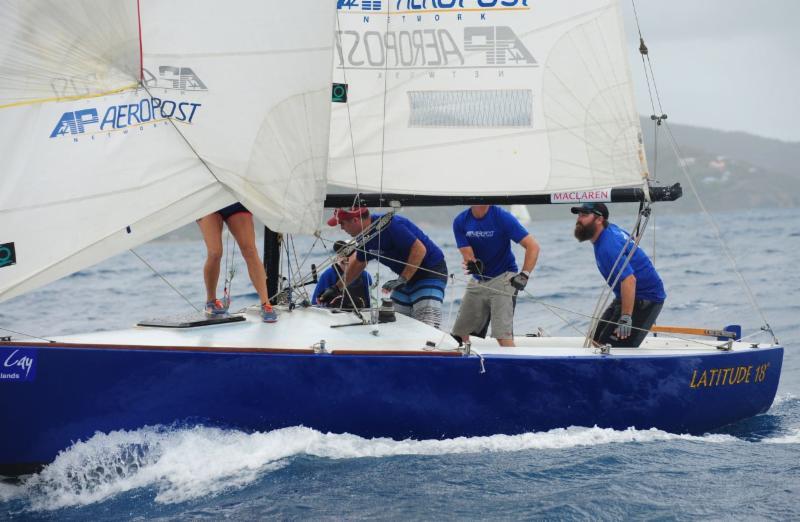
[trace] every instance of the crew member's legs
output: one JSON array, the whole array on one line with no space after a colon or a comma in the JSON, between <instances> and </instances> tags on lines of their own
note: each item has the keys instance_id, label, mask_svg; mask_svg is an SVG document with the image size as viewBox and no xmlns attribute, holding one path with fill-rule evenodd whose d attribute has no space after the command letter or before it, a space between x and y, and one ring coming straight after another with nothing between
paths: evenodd
<instances>
[{"instance_id":1,"label":"crew member's legs","mask_svg":"<svg viewBox=\"0 0 800 522\"><path fill-rule=\"evenodd\" d=\"M442 315L442 303L444 299L444 290L447 282L440 279L422 279L394 290L391 296L397 312L407 315L422 322L438 328L441 323Z\"/></svg>"},{"instance_id":2,"label":"crew member's legs","mask_svg":"<svg viewBox=\"0 0 800 522\"><path fill-rule=\"evenodd\" d=\"M246 212L239 212L228 217L227 224L239 247L242 255L246 263L250 279L255 289L259 296L261 303L269 303L269 298L266 283L267 276L255 243L255 235L253 219L251 214Z\"/></svg>"},{"instance_id":3,"label":"crew member's legs","mask_svg":"<svg viewBox=\"0 0 800 522\"><path fill-rule=\"evenodd\" d=\"M222 231L223 221L221 215L214 213L197 220L198 225L201 231L207 250L207 257L204 266L203 273L207 296L206 297L206 302L212 302L216 300L216 293L220 270L220 264L223 252L222 239Z\"/></svg>"},{"instance_id":4,"label":"crew member's legs","mask_svg":"<svg viewBox=\"0 0 800 522\"><path fill-rule=\"evenodd\" d=\"M490 301L485 288L473 279L470 279L461 303L451 334L464 342L468 342L470 335L475 335L482 338L486 336L491 315L490 306Z\"/></svg>"},{"instance_id":5,"label":"crew member's legs","mask_svg":"<svg viewBox=\"0 0 800 522\"><path fill-rule=\"evenodd\" d=\"M487 288L491 293L489 297L491 305L491 336L495 338L500 346L507 347L514 347L513 321L517 291L510 283L510 279L516 274L508 272L491 280L487 284Z\"/></svg>"},{"instance_id":6,"label":"crew member's legs","mask_svg":"<svg viewBox=\"0 0 800 522\"><path fill-rule=\"evenodd\" d=\"M645 300L636 300L632 317L632 326L631 335L625 339L619 339L615 333L621 313L621 302L615 299L604 312L595 333L594 341L601 345L609 344L614 347L638 347L642 342L650 329L655 322L663 306L663 302L659 303Z\"/></svg>"}]
</instances>

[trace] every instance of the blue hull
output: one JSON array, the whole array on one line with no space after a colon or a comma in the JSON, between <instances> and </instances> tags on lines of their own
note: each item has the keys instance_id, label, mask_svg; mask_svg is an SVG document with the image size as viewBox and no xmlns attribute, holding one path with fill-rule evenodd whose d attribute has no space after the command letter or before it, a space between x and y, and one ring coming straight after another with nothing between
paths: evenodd
<instances>
[{"instance_id":1,"label":"blue hull","mask_svg":"<svg viewBox=\"0 0 800 522\"><path fill-rule=\"evenodd\" d=\"M13 346L0 345L0 361L19 361L21 354L31 358L34 369L16 380L0 379L0 474L16 473L50 461L72 442L103 432L157 424L196 423L251 431L303 425L325 432L346 432L362 436L421 439L520 433L572 426L657 428L674 433L700 433L768 411L777 390L783 357L783 347L737 352L671 356L485 357L485 374L477 357L434 355L411 356L248 353L159 349L127 349Z\"/></svg>"}]
</instances>

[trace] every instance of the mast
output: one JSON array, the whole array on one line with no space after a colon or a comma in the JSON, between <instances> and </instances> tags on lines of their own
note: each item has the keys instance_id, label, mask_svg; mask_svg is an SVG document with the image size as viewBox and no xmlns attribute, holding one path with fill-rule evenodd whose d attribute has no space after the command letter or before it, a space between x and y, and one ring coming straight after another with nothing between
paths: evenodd
<instances>
[{"instance_id":1,"label":"mast","mask_svg":"<svg viewBox=\"0 0 800 522\"><path fill-rule=\"evenodd\" d=\"M278 292L278 285L280 278L280 252L282 239L282 235L269 229L265 225L264 230L263 263L267 276L267 290L272 304L275 304L274 299Z\"/></svg>"}]
</instances>

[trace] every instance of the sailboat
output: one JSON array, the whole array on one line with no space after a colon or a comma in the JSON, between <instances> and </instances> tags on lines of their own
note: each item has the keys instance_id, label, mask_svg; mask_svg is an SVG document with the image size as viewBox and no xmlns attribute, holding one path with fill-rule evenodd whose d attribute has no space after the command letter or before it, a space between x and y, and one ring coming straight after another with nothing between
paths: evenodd
<instances>
[{"instance_id":1,"label":"sailboat","mask_svg":"<svg viewBox=\"0 0 800 522\"><path fill-rule=\"evenodd\" d=\"M355 200L394 209L410 205L493 203L516 204L633 201L644 207L680 196L680 186L650 186L632 91L617 0L577 0L573 2L377 0L322 2L174 0L75 0L69 3L35 0L3 3L0 12L0 156L4 161L0 199L0 301L5 301L157 237L238 200L276 233L321 235L323 208L352 205ZM399 314L383 323L377 310L344 313L294 302L285 291L277 325L267 325L250 309L220 322L153 323L128 329L49 338L45 343L5 337L0 343L0 474L23 474L51 461L66 447L95 433L149 426L211 425L251 431L302 425L324 431L400 439L512 434L571 426L656 428L679 433L704 432L762 413L773 404L784 352L779 344L744 342L729 328L710 341L651 335L639 348L586 347L583 337L524 337L512 348L500 348L489 340L460 347L447 333Z\"/></svg>"}]
</instances>

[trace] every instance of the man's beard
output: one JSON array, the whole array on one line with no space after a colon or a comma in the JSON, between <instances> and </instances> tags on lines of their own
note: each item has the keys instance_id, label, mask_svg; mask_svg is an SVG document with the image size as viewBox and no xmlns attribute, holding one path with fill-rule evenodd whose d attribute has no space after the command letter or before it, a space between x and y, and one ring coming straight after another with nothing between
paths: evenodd
<instances>
[{"instance_id":1,"label":"man's beard","mask_svg":"<svg viewBox=\"0 0 800 522\"><path fill-rule=\"evenodd\" d=\"M574 231L574 235L577 240L581 242L589 240L594 236L596 229L596 223L592 223L588 225L584 225L580 223L576 223Z\"/></svg>"}]
</instances>

